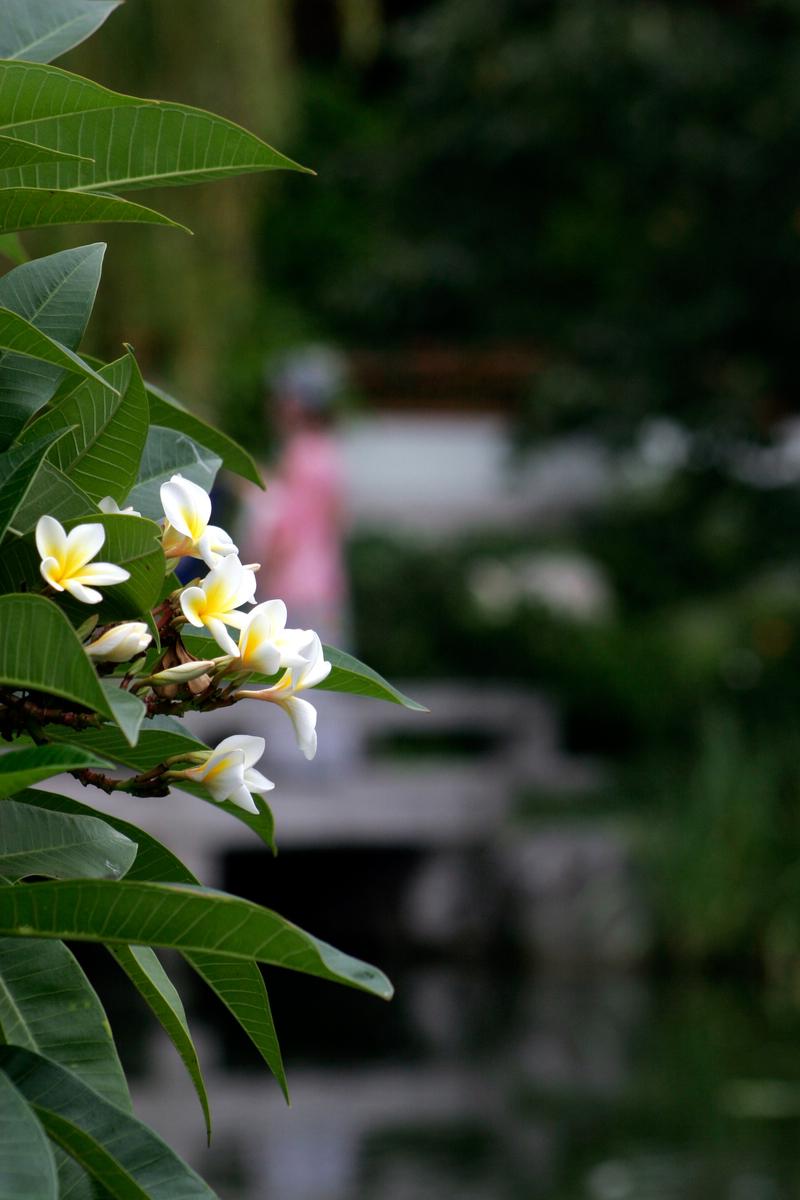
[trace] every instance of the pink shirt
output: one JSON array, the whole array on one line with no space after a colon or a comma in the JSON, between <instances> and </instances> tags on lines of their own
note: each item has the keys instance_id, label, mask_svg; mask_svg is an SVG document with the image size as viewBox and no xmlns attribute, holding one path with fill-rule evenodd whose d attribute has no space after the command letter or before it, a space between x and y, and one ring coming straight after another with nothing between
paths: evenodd
<instances>
[{"instance_id":1,"label":"pink shirt","mask_svg":"<svg viewBox=\"0 0 800 1200\"><path fill-rule=\"evenodd\" d=\"M292 610L315 606L334 607L343 603L346 591L342 551L344 481L338 448L334 439L324 431L311 430L294 434L287 444L276 477L268 483L268 491L253 498L246 532L247 558L262 562L262 575L268 594L285 600L292 621Z\"/></svg>"}]
</instances>

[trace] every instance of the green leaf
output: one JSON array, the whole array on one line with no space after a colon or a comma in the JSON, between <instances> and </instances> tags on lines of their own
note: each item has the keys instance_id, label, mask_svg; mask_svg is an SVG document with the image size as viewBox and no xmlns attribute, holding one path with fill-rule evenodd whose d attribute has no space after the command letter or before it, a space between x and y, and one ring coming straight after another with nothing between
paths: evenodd
<instances>
[{"instance_id":1,"label":"green leaf","mask_svg":"<svg viewBox=\"0 0 800 1200\"><path fill-rule=\"evenodd\" d=\"M22 264L29 261L29 257L18 235L14 233L8 234L0 234L0 254L9 259L16 264Z\"/></svg>"},{"instance_id":2,"label":"green leaf","mask_svg":"<svg viewBox=\"0 0 800 1200\"><path fill-rule=\"evenodd\" d=\"M64 251L25 263L0 278L0 305L24 318L44 334L71 350L76 350L83 336L94 302L101 274L105 244L100 242ZM3 354L0 358L0 413L2 417L0 445L7 445L32 415L52 397L65 372L61 367L12 354Z\"/></svg>"},{"instance_id":3,"label":"green leaf","mask_svg":"<svg viewBox=\"0 0 800 1200\"><path fill-rule=\"evenodd\" d=\"M279 168L305 170L242 128L218 116L181 104L140 99L116 93L56 67L17 62L4 63L0 83L0 133L22 138L72 154L90 154L94 162L32 165L15 172L16 186L110 192L211 181L233 175Z\"/></svg>"},{"instance_id":4,"label":"green leaf","mask_svg":"<svg viewBox=\"0 0 800 1200\"><path fill-rule=\"evenodd\" d=\"M104 1010L88 979L67 947L60 941L12 937L0 939L0 1040L35 1051L71 1070L86 1084L110 1102L127 1111L132 1111L128 1087Z\"/></svg>"},{"instance_id":5,"label":"green leaf","mask_svg":"<svg viewBox=\"0 0 800 1200\"><path fill-rule=\"evenodd\" d=\"M102 685L118 726L129 745L134 747L137 743L142 723L147 711L145 703L135 694L119 686L113 680L102 680Z\"/></svg>"},{"instance_id":6,"label":"green leaf","mask_svg":"<svg viewBox=\"0 0 800 1200\"><path fill-rule=\"evenodd\" d=\"M5 170L42 162L50 162L62 160L87 161L84 156L76 156L16 138L0 135L0 186L2 182L2 174Z\"/></svg>"},{"instance_id":7,"label":"green leaf","mask_svg":"<svg viewBox=\"0 0 800 1200\"><path fill-rule=\"evenodd\" d=\"M34 420L22 433L20 445L60 430L64 434L50 452L47 459L96 502L109 495L119 503L124 500L136 481L140 458L146 442L148 427L148 404L138 367L132 355L128 354L98 372L104 383L99 384L92 380L82 383L59 404Z\"/></svg>"},{"instance_id":8,"label":"green leaf","mask_svg":"<svg viewBox=\"0 0 800 1200\"><path fill-rule=\"evenodd\" d=\"M14 515L11 531L19 536L32 532L40 516L47 514L53 516L63 524L79 519L94 521L98 516L97 506L75 483L49 462L43 461L40 466L33 483L21 505ZM38 564L33 567L38 571Z\"/></svg>"},{"instance_id":9,"label":"green leaf","mask_svg":"<svg viewBox=\"0 0 800 1200\"><path fill-rule=\"evenodd\" d=\"M396 703L414 711L427 712L427 708L402 693L375 671L344 651L324 645L324 658L332 664L332 669L326 679L316 686L318 690L328 690L376 698Z\"/></svg>"},{"instance_id":10,"label":"green leaf","mask_svg":"<svg viewBox=\"0 0 800 1200\"><path fill-rule=\"evenodd\" d=\"M46 335L17 313L0 306L0 351L11 352L17 355L50 364L61 369L99 381L102 387L113 389L111 384L91 368L74 352Z\"/></svg>"},{"instance_id":11,"label":"green leaf","mask_svg":"<svg viewBox=\"0 0 800 1200\"><path fill-rule=\"evenodd\" d=\"M221 458L225 467L262 488L264 484L252 456L232 439L190 412L175 399L151 383L146 383L151 422L184 433L202 446L210 450Z\"/></svg>"},{"instance_id":12,"label":"green leaf","mask_svg":"<svg viewBox=\"0 0 800 1200\"><path fill-rule=\"evenodd\" d=\"M220 458L224 467L264 489L265 485L252 456L230 437L189 411L176 399L152 383L145 381L145 385L152 424L184 433L194 441ZM84 355L85 360L96 369L103 367L103 360L90 355Z\"/></svg>"},{"instance_id":13,"label":"green leaf","mask_svg":"<svg viewBox=\"0 0 800 1200\"><path fill-rule=\"evenodd\" d=\"M192 1081L202 1109L209 1143L211 1139L211 1119L207 1095L201 1069L180 996L153 950L147 946L108 946L109 951L133 983L158 1020L180 1056Z\"/></svg>"},{"instance_id":14,"label":"green leaf","mask_svg":"<svg viewBox=\"0 0 800 1200\"><path fill-rule=\"evenodd\" d=\"M64 938L113 944L142 944L193 952L209 951L219 956L258 961L267 965L281 966L353 987L388 1000L393 990L385 976L374 967L341 952L268 909L218 891L186 885L88 879L77 881L35 882L21 886L0 886L0 934Z\"/></svg>"},{"instance_id":15,"label":"green leaf","mask_svg":"<svg viewBox=\"0 0 800 1200\"><path fill-rule=\"evenodd\" d=\"M137 855L128 872L128 879L148 882L156 881L197 884L196 879L174 854L151 835L134 824L114 815L97 810L68 796L39 789L24 789L14 795L14 803L27 805L33 808L76 816L98 817L138 846Z\"/></svg>"},{"instance_id":16,"label":"green leaf","mask_svg":"<svg viewBox=\"0 0 800 1200\"><path fill-rule=\"evenodd\" d=\"M43 597L13 594L0 596L0 685L14 689L41 691L87 707L111 718L112 714L93 667L66 617L55 604Z\"/></svg>"},{"instance_id":17,"label":"green leaf","mask_svg":"<svg viewBox=\"0 0 800 1200\"><path fill-rule=\"evenodd\" d=\"M131 201L103 193L90 193L27 187L2 187L0 191L0 232L5 233L56 225L83 223L144 223L179 229L187 233L192 233L187 227L148 207Z\"/></svg>"},{"instance_id":18,"label":"green leaf","mask_svg":"<svg viewBox=\"0 0 800 1200\"><path fill-rule=\"evenodd\" d=\"M97 610L103 619L111 615L121 619L147 614L157 602L165 569L165 561L160 542L161 530L154 523L142 518L118 514L108 515L101 514L97 519L106 528L106 540L101 552L102 560L112 562L129 571L130 579L124 583L104 589L104 600ZM67 522L66 528L72 528L77 522Z\"/></svg>"},{"instance_id":19,"label":"green leaf","mask_svg":"<svg viewBox=\"0 0 800 1200\"><path fill-rule=\"evenodd\" d=\"M210 953L197 951L189 952L184 951L182 956L215 993L250 1039L275 1077L288 1104L289 1090L264 978L255 963L234 960Z\"/></svg>"},{"instance_id":20,"label":"green leaf","mask_svg":"<svg viewBox=\"0 0 800 1200\"><path fill-rule=\"evenodd\" d=\"M44 437L34 440L22 447L13 448L0 456L0 539L4 537L16 514L23 503L40 465L44 452L55 440L63 435L64 431L53 430Z\"/></svg>"},{"instance_id":21,"label":"green leaf","mask_svg":"<svg viewBox=\"0 0 800 1200\"><path fill-rule=\"evenodd\" d=\"M2 806L2 826L0 830L0 876L4 881L14 883L31 875L63 879L102 878L119 879L128 869L136 857L137 845L98 817L72 816L38 809L6 799Z\"/></svg>"},{"instance_id":22,"label":"green leaf","mask_svg":"<svg viewBox=\"0 0 800 1200\"><path fill-rule=\"evenodd\" d=\"M6 1074L0 1071L0 1196L5 1200L58 1200L58 1185L53 1155L45 1132L31 1107Z\"/></svg>"},{"instance_id":23,"label":"green leaf","mask_svg":"<svg viewBox=\"0 0 800 1200\"><path fill-rule=\"evenodd\" d=\"M174 430L151 425L140 461L138 477L125 502L146 517L159 521L164 516L160 496L160 485L169 480L173 474L178 473L210 492L221 463L221 459L195 442L189 437Z\"/></svg>"},{"instance_id":24,"label":"green leaf","mask_svg":"<svg viewBox=\"0 0 800 1200\"><path fill-rule=\"evenodd\" d=\"M111 764L85 749L69 745L44 745L13 750L0 756L0 797L10 796L16 791L63 772L88 768L108 768ZM0 829L0 847L3 843L3 833ZM4 813L8 812L8 808L2 808Z\"/></svg>"},{"instance_id":25,"label":"green leaf","mask_svg":"<svg viewBox=\"0 0 800 1200\"><path fill-rule=\"evenodd\" d=\"M79 735L54 725L47 728L47 736L54 740L67 740L139 772L147 770L174 755L206 748L204 743L190 735L181 723L169 717L157 717L147 722L147 727L143 728L136 746L131 747L117 729L111 725L84 730ZM274 851L274 821L270 808L260 795L253 798L259 809L258 815L246 812L229 801L222 804L215 803L202 787L183 784L183 788L204 801L224 811L250 828Z\"/></svg>"},{"instance_id":26,"label":"green leaf","mask_svg":"<svg viewBox=\"0 0 800 1200\"><path fill-rule=\"evenodd\" d=\"M28 1050L15 1047L0 1047L0 1067L34 1110L51 1138L58 1143L118 1200L217 1200L207 1185L161 1141L159 1137L133 1117L107 1102L69 1071Z\"/></svg>"},{"instance_id":27,"label":"green leaf","mask_svg":"<svg viewBox=\"0 0 800 1200\"><path fill-rule=\"evenodd\" d=\"M120 4L122 0L4 0L0 36L0 59L20 59L33 62L48 62L64 53L90 36Z\"/></svg>"},{"instance_id":28,"label":"green leaf","mask_svg":"<svg viewBox=\"0 0 800 1200\"><path fill-rule=\"evenodd\" d=\"M184 952L183 957L217 995L251 1040L276 1078L288 1101L288 1093L286 1077L263 976L254 962L221 957L207 952ZM174 854L149 834L118 817L103 814L103 818L117 830L138 843L138 853L126 877L131 881L187 883L196 885L197 879ZM40 791L25 790L15 798L19 802L77 815L94 815L95 810L69 797Z\"/></svg>"}]
</instances>

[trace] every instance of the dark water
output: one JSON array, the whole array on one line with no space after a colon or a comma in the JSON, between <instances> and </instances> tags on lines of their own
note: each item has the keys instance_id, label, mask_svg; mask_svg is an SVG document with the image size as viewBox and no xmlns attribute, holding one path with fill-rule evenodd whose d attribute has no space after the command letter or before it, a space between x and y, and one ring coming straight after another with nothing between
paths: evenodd
<instances>
[{"instance_id":1,"label":"dark water","mask_svg":"<svg viewBox=\"0 0 800 1200\"><path fill-rule=\"evenodd\" d=\"M269 980L292 1086L293 1108L286 1109L273 1082L260 1070L222 1012L198 996L190 1010L200 1037L217 1128L211 1150L204 1147L199 1109L170 1047L159 1040L137 1010L124 1020L131 1038L126 1055L137 1072L136 1107L198 1168L225 1200L690 1200L795 1200L800 1194L800 1008L790 997L746 982L655 981L625 975L567 979L472 968L430 967L395 970L399 996L388 1006L346 990L288 976Z\"/></svg>"}]
</instances>

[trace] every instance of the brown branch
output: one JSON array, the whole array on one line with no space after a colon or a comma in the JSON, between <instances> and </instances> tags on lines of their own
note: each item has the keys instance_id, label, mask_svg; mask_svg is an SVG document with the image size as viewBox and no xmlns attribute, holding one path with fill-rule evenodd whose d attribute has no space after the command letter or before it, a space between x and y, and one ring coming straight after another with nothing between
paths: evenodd
<instances>
[{"instance_id":1,"label":"brown branch","mask_svg":"<svg viewBox=\"0 0 800 1200\"><path fill-rule=\"evenodd\" d=\"M165 763L129 778L118 778L99 771L87 768L69 773L85 786L94 786L109 794L120 790L138 797L166 797L169 793L169 783L161 777L169 769Z\"/></svg>"}]
</instances>

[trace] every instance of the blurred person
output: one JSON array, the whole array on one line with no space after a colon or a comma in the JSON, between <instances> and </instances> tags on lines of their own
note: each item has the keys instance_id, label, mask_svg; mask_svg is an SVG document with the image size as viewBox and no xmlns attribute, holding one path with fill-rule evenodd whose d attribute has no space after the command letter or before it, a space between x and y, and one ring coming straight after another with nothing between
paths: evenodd
<instances>
[{"instance_id":1,"label":"blurred person","mask_svg":"<svg viewBox=\"0 0 800 1200\"><path fill-rule=\"evenodd\" d=\"M316 630L323 641L339 646L347 641L347 583L343 552L345 525L345 478L339 447L333 432L337 402L345 382L345 367L341 355L323 346L307 346L287 356L269 376L281 446L276 468L270 473L267 493L251 492L244 511L241 538L248 561L261 562L261 594L284 599L293 625Z\"/></svg>"}]
</instances>

